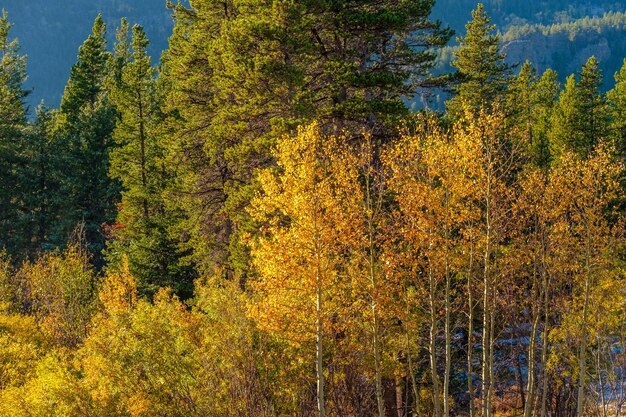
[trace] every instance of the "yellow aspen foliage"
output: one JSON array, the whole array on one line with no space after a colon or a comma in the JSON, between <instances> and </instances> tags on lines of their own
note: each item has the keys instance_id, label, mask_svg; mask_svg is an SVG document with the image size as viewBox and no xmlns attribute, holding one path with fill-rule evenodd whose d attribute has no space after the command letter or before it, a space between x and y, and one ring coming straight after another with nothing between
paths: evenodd
<instances>
[{"instance_id":1,"label":"yellow aspen foliage","mask_svg":"<svg viewBox=\"0 0 626 417\"><path fill-rule=\"evenodd\" d=\"M81 385L70 367L71 361L69 357L49 350L34 366L32 372L34 376L26 381L23 385L8 388L0 392L0 417L24 417L39 416L62 417L77 417L89 415L99 415L92 407Z\"/></svg>"},{"instance_id":2,"label":"yellow aspen foliage","mask_svg":"<svg viewBox=\"0 0 626 417\"><path fill-rule=\"evenodd\" d=\"M345 208L351 212L353 233L347 234L343 240L348 247L349 257L345 260L346 270L350 279L350 306L348 312L350 323L345 332L345 339L340 342L342 359L348 372L355 372L359 368L365 377L359 381L347 377L343 389L349 392L367 390L369 385L374 385L378 416L384 416L389 406L385 404L384 384L398 376L401 367L397 352L403 348L397 344L400 329L398 318L403 310L399 301L402 297L402 287L391 272L388 248L396 237L391 233L388 208L393 202L387 183L387 167L382 163L380 155L384 148L371 134L364 132L359 139L359 143L335 150L339 154L344 153L345 169L356 175L349 184L355 191L355 195L361 199L358 203ZM343 408L344 413L355 412Z\"/></svg>"},{"instance_id":3,"label":"yellow aspen foliage","mask_svg":"<svg viewBox=\"0 0 626 417\"><path fill-rule=\"evenodd\" d=\"M295 138L284 138L276 152L279 168L278 174L270 170L263 171L258 178L264 192L254 200L252 211L256 218L267 223L253 248L254 264L260 277L252 285L257 295L251 308L251 314L256 320L260 327L297 345L313 340L316 334L316 292L323 292L323 301L328 302L328 309L324 308L324 324L328 325L328 332L332 332L331 328L341 324L330 318L329 313L335 310L334 300L340 301L342 287L348 284L339 274L347 246L344 242L353 233L351 205L359 203L359 188L350 183L358 174L343 171L357 164L344 160L352 156L337 152L339 138L323 136L316 125L303 129Z\"/></svg>"},{"instance_id":4,"label":"yellow aspen foliage","mask_svg":"<svg viewBox=\"0 0 626 417\"><path fill-rule=\"evenodd\" d=\"M137 285L136 280L130 272L128 258L123 258L121 265L118 269L107 274L99 292L99 298L104 310L108 314L118 314L132 309L137 304Z\"/></svg>"},{"instance_id":5,"label":"yellow aspen foliage","mask_svg":"<svg viewBox=\"0 0 626 417\"><path fill-rule=\"evenodd\" d=\"M52 348L52 344L41 332L34 317L16 314L0 314L0 390L13 386L20 386L33 376L35 367L38 360L45 355L46 350Z\"/></svg>"},{"instance_id":6,"label":"yellow aspen foliage","mask_svg":"<svg viewBox=\"0 0 626 417\"><path fill-rule=\"evenodd\" d=\"M624 228L623 215L616 203L623 200L623 189L619 183L624 167L612 157L613 151L600 144L587 159L566 151L552 170L549 192L558 196L559 203L557 207L564 213L562 220L554 229L554 239L559 242L555 259L560 262L552 267L568 281L571 295L560 307L559 325L551 331L550 338L555 347L551 352L550 365L557 379L576 387L577 409L582 414L588 405L588 378L594 377L592 370L598 368L597 364L592 367L592 347L599 342L598 338L608 340L620 331L623 300L623 273L619 261L619 252L624 246Z\"/></svg>"},{"instance_id":7,"label":"yellow aspen foliage","mask_svg":"<svg viewBox=\"0 0 626 417\"><path fill-rule=\"evenodd\" d=\"M278 168L262 171L257 178L262 191L253 201L251 212L254 217L265 224L258 239L252 245L253 264L258 277L250 284L254 292L250 305L250 314L262 331L295 348L301 348L300 363L316 365L318 415L324 415L324 360L330 353L332 346L326 343L333 339L338 340L339 335L346 327L346 304L350 283L344 269L351 241L359 229L354 227L360 220L351 208L358 205L363 200L358 182L357 164L352 154L341 150L342 138L323 135L315 124L300 130L297 136L284 138L279 144L275 152Z\"/></svg>"},{"instance_id":8,"label":"yellow aspen foliage","mask_svg":"<svg viewBox=\"0 0 626 417\"><path fill-rule=\"evenodd\" d=\"M44 254L34 262L27 262L23 264L17 273L16 278L21 289L20 308L34 315L44 331L63 345L69 347L76 347L85 336L87 332L89 321L94 311L96 290L96 277L90 264L87 253L82 249L76 246L71 246L67 249Z\"/></svg>"},{"instance_id":9,"label":"yellow aspen foliage","mask_svg":"<svg viewBox=\"0 0 626 417\"><path fill-rule=\"evenodd\" d=\"M154 305L144 300L138 301L134 306L129 303L126 311L119 310L120 300L129 301L128 291L116 292L109 288L125 288L128 278L118 275L108 279L121 278L122 283L105 286L105 294L123 295L104 302L115 309L113 315L106 311L95 318L93 328L78 354L83 377L83 383L96 407L104 415L150 416L157 415L187 416L195 403L194 394L188 388L193 384L195 371L193 365L194 338L189 335L197 326L197 322L182 304L165 289L155 295ZM130 294L135 290L130 287Z\"/></svg>"}]
</instances>

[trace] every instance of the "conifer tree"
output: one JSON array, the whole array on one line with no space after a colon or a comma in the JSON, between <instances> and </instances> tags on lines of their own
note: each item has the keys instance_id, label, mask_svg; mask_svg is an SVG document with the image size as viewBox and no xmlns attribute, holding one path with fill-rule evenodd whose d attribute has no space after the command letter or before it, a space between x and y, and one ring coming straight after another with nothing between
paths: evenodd
<instances>
[{"instance_id":1,"label":"conifer tree","mask_svg":"<svg viewBox=\"0 0 626 417\"><path fill-rule=\"evenodd\" d=\"M176 191L188 216L191 220L186 226L195 257L206 268L224 265L231 274L235 271L245 274L249 256L239 243L240 234L255 227L242 208L246 206L253 192L250 186L254 169L273 163L269 150L277 137L286 132L294 133L296 125L318 118L324 127L339 132L344 128L369 126L377 138L389 136L394 129L388 122L409 113L401 98L414 94L416 88L434 84L427 74L436 59L433 50L447 43L451 33L428 18L434 1L398 2L393 1L268 3L256 1L230 3L194 2L192 9L176 6L176 25L165 60L166 72L173 85L170 102L185 122L174 135L171 148L187 167L182 184L184 188Z\"/></svg>"},{"instance_id":2,"label":"conifer tree","mask_svg":"<svg viewBox=\"0 0 626 417\"><path fill-rule=\"evenodd\" d=\"M615 73L615 87L606 94L611 107L612 120L611 127L611 134L614 139L616 149L619 154L624 155L626 151L626 59L623 65L619 72Z\"/></svg>"},{"instance_id":3,"label":"conifer tree","mask_svg":"<svg viewBox=\"0 0 626 417\"><path fill-rule=\"evenodd\" d=\"M53 205L59 188L59 174L63 169L59 165L60 159L51 141L55 120L55 113L42 103L36 108L36 118L27 131L27 139L22 152L25 163L19 168L19 190L22 207L17 225L19 242L16 246L20 252L20 259L35 256L43 250L50 249L50 232L56 216Z\"/></svg>"},{"instance_id":4,"label":"conifer tree","mask_svg":"<svg viewBox=\"0 0 626 417\"><path fill-rule=\"evenodd\" d=\"M117 264L123 256L127 256L131 272L137 277L141 291L154 294L159 286L171 286L185 298L191 295L193 274L179 264L176 241L170 237L168 220L171 215L162 196L169 176L164 166L162 146L159 142L159 124L162 119L160 110L161 98L157 88L156 72L147 53L148 40L141 26L135 25L132 30L132 53L125 52L123 43L116 45L117 62L127 56L131 58L122 66L118 81L113 86L110 97L119 112L119 118L113 137L117 146L111 151L110 175L121 182L123 189L121 202L116 224L112 231L112 240L109 246L109 260Z\"/></svg>"},{"instance_id":5,"label":"conifer tree","mask_svg":"<svg viewBox=\"0 0 626 417\"><path fill-rule=\"evenodd\" d=\"M547 70L541 77L537 76L535 68L527 61L522 66L518 75L510 81L507 102L507 120L511 128L516 129L521 133L521 144L526 151L528 159L539 166L546 167L550 160L550 152L548 140L549 120L558 97L559 89L557 74L551 70Z\"/></svg>"},{"instance_id":6,"label":"conifer tree","mask_svg":"<svg viewBox=\"0 0 626 417\"><path fill-rule=\"evenodd\" d=\"M97 265L101 266L101 255L105 239L101 228L105 224L112 224L115 214L115 201L117 200L119 185L108 177L109 163L109 152L113 145L111 136L116 122L116 111L109 101L105 88L105 78L109 70L108 65L110 54L106 49L106 26L101 15L94 22L92 33L79 49L78 60L73 67L61 104L55 137L63 151L64 159L63 163L64 177L56 203L59 219L53 232L54 242L58 245L64 244L68 237L77 226L84 225L84 232L87 243Z\"/></svg>"},{"instance_id":7,"label":"conifer tree","mask_svg":"<svg viewBox=\"0 0 626 417\"><path fill-rule=\"evenodd\" d=\"M560 86L558 80L558 75L555 71L548 69L543 74L534 86L535 104L534 113L533 140L530 151L532 160L539 166L544 167L548 166L552 158L550 151L549 133L551 126L551 117L555 110L556 104L559 94Z\"/></svg>"},{"instance_id":8,"label":"conifer tree","mask_svg":"<svg viewBox=\"0 0 626 417\"><path fill-rule=\"evenodd\" d=\"M476 9L472 11L472 19L466 26L466 36L457 39L460 44L459 50L455 53L452 65L457 68L461 80L459 85L455 87L457 95L446 104L452 115L458 117L462 116L464 106L469 107L472 111L476 112L483 108L490 109L497 102L502 102L505 94L510 76L511 67L504 62L506 55L502 52L499 35L494 34L495 26L491 24L491 20L485 11L483 4L479 3Z\"/></svg>"},{"instance_id":9,"label":"conifer tree","mask_svg":"<svg viewBox=\"0 0 626 417\"><path fill-rule=\"evenodd\" d=\"M602 80L602 75L595 57L591 57L583 67L578 82L573 74L568 78L564 90L561 94L558 106L554 114L552 123L551 142L555 152L560 153L566 150L572 150L580 155L586 155L594 149L596 145L608 139L608 130L610 114L605 95L600 91Z\"/></svg>"},{"instance_id":10,"label":"conifer tree","mask_svg":"<svg viewBox=\"0 0 626 417\"><path fill-rule=\"evenodd\" d=\"M20 54L20 47L17 40L12 40L9 33L11 26L6 11L3 10L0 20L0 246L11 247L16 236L14 229L20 207L19 196L15 186L19 183L18 170L23 161L21 157L26 121L25 99L28 93L22 86L26 79L26 58Z\"/></svg>"}]
</instances>

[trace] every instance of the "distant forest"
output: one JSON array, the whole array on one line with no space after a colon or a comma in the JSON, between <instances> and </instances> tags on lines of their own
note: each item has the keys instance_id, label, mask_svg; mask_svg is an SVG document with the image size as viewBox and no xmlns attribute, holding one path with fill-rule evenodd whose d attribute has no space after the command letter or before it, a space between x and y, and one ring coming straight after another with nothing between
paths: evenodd
<instances>
[{"instance_id":1,"label":"distant forest","mask_svg":"<svg viewBox=\"0 0 626 417\"><path fill-rule=\"evenodd\" d=\"M626 38L624 34L626 27L626 14L621 12L606 12L594 17L571 18L567 15L563 16L562 22L546 24L523 23L523 19L512 19L513 24L504 27L502 34L503 50L507 55L507 63L523 63L526 59L542 70L550 68L558 72L564 82L566 74L571 74L593 55L600 61L601 67L607 75L603 84L603 89L608 90L612 84L612 76L621 66L626 50ZM449 71L453 52L459 47L450 46L441 50L439 64L439 70ZM598 5L595 11L605 10Z\"/></svg>"}]
</instances>

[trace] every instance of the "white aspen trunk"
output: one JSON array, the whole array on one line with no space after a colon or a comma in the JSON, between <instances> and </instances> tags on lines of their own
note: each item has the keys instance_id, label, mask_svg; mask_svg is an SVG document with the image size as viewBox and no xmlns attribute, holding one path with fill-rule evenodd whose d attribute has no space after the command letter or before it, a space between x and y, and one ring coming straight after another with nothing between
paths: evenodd
<instances>
[{"instance_id":1,"label":"white aspen trunk","mask_svg":"<svg viewBox=\"0 0 626 417\"><path fill-rule=\"evenodd\" d=\"M524 410L524 417L531 417L534 411L535 385L535 356L536 334L540 315L538 311L534 318L532 326L528 351L528 371L527 392Z\"/></svg>"},{"instance_id":2,"label":"white aspen trunk","mask_svg":"<svg viewBox=\"0 0 626 417\"><path fill-rule=\"evenodd\" d=\"M581 335L579 345L579 376L577 402L577 417L583 417L585 398L585 385L586 363L586 351L587 347L586 342L586 326L588 310L591 274L591 247L589 226L587 224L586 254L585 267L586 271L585 276L584 301L582 315Z\"/></svg>"},{"instance_id":3,"label":"white aspen trunk","mask_svg":"<svg viewBox=\"0 0 626 417\"><path fill-rule=\"evenodd\" d=\"M494 387L494 362L495 358L494 353L495 333L494 329L495 325L495 319L494 321L495 311L494 303L495 297L495 289L492 284L492 300L490 304L489 323L490 321L489 344L489 389L487 397L489 406L488 407L488 412L487 417L491 416L492 412L492 408L491 406L493 397Z\"/></svg>"},{"instance_id":4,"label":"white aspen trunk","mask_svg":"<svg viewBox=\"0 0 626 417\"><path fill-rule=\"evenodd\" d=\"M429 345L431 372L433 399L433 407L434 417L441 417L441 411L439 383L437 370L436 349L436 332L437 328L436 319L435 296L435 288L436 290L435 279L431 269L429 271L430 293L430 322Z\"/></svg>"},{"instance_id":5,"label":"white aspen trunk","mask_svg":"<svg viewBox=\"0 0 626 417\"><path fill-rule=\"evenodd\" d=\"M444 323L445 341L445 365L443 387L443 413L444 417L449 417L450 410L449 397L449 386L451 367L452 356L451 347L451 330L450 325L451 303L450 297L451 285L451 277L449 261L449 246L446 247L445 270L445 319ZM448 229L448 223L450 214L449 203L449 194L447 189L445 195L445 199L446 215L444 227L444 233L445 239L449 241L450 237Z\"/></svg>"},{"instance_id":6,"label":"white aspen trunk","mask_svg":"<svg viewBox=\"0 0 626 417\"><path fill-rule=\"evenodd\" d=\"M492 298L491 268L492 232L491 206L492 202L491 196L493 175L492 168L492 156L490 147L487 144L487 180L485 198L485 223L486 233L484 257L483 282L483 311L482 358L482 385L481 389L482 403L482 417L490 417L491 413L491 406L490 402L491 398L492 372L492 354L491 349L493 336L490 331L493 327L491 314L492 310L491 306L493 302Z\"/></svg>"},{"instance_id":7,"label":"white aspen trunk","mask_svg":"<svg viewBox=\"0 0 626 417\"><path fill-rule=\"evenodd\" d=\"M446 258L445 275L446 273L445 296L445 322L444 326L445 330L445 368L443 386L443 413L445 417L449 417L450 408L449 405L449 386L451 367L451 361L452 357L451 348L450 310L451 309L450 302L450 294L451 280L448 262Z\"/></svg>"},{"instance_id":8,"label":"white aspen trunk","mask_svg":"<svg viewBox=\"0 0 626 417\"><path fill-rule=\"evenodd\" d=\"M375 369L375 384L377 405L379 417L385 417L385 404L382 383L382 377L380 353L379 320L376 300L378 287L374 265L375 261L374 255L375 247L374 239L375 235L374 224L374 206L371 193L371 185L369 175L366 175L366 207L368 214L367 222L369 243L368 254L370 288L372 293L371 296L370 306L372 315L372 336L373 350Z\"/></svg>"},{"instance_id":9,"label":"white aspen trunk","mask_svg":"<svg viewBox=\"0 0 626 417\"><path fill-rule=\"evenodd\" d=\"M548 377L547 368L548 346L549 311L549 285L546 272L543 272L544 302L544 326L542 339L543 341L541 363L542 374L543 378L542 385L541 410L540 417L546 417L547 407L547 399Z\"/></svg>"},{"instance_id":10,"label":"white aspen trunk","mask_svg":"<svg viewBox=\"0 0 626 417\"><path fill-rule=\"evenodd\" d=\"M319 274L318 276L318 286L316 292L316 311L317 315L316 336L316 367L317 389L317 397L318 417L325 417L325 397L324 388L325 383L324 379L323 358L323 344L322 340L323 332L322 301L322 294L321 287L319 284Z\"/></svg>"},{"instance_id":11,"label":"white aspen trunk","mask_svg":"<svg viewBox=\"0 0 626 417\"><path fill-rule=\"evenodd\" d=\"M467 363L468 385L468 391L470 399L469 408L470 417L475 417L475 410L473 404L474 389L472 380L473 368L472 360L473 358L473 331L474 309L471 285L471 281L473 262L473 247L470 251L470 260L467 280L468 298L468 330Z\"/></svg>"},{"instance_id":12,"label":"white aspen trunk","mask_svg":"<svg viewBox=\"0 0 626 417\"><path fill-rule=\"evenodd\" d=\"M483 286L483 302L482 357L482 371L481 375L482 379L481 395L482 403L482 417L489 417L490 413L490 409L489 398L491 381L490 380L490 359L491 355L490 348L491 343L490 330L491 326L490 319L491 305L490 295L491 297L490 274L490 247L489 228L488 226L487 245L484 257Z\"/></svg>"},{"instance_id":13,"label":"white aspen trunk","mask_svg":"<svg viewBox=\"0 0 626 417\"><path fill-rule=\"evenodd\" d=\"M541 312L540 306L541 300L541 291L538 289L539 285L537 276L538 274L537 257L535 255L533 281L533 292L532 304L533 320L530 335L527 359L528 365L527 369L528 375L526 393L527 393L524 405L524 417L531 417L534 411L535 385L535 357L536 335Z\"/></svg>"},{"instance_id":14,"label":"white aspen trunk","mask_svg":"<svg viewBox=\"0 0 626 417\"><path fill-rule=\"evenodd\" d=\"M414 407L415 415L418 416L420 415L420 410L419 395L416 378L414 373L412 357L411 353L410 338L409 331L407 326L405 326L405 340L407 352L407 357L409 372L411 379L412 391L414 398ZM407 318L409 315L409 308L408 297L406 303L406 312Z\"/></svg>"}]
</instances>

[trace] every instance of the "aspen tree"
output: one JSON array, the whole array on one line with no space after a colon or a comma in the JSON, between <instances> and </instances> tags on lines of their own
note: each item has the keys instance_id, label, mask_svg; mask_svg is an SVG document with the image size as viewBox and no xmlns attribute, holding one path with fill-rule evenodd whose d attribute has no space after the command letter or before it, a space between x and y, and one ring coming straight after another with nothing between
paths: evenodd
<instances>
[{"instance_id":1,"label":"aspen tree","mask_svg":"<svg viewBox=\"0 0 626 417\"><path fill-rule=\"evenodd\" d=\"M511 211L514 198L514 188L510 186L514 181L520 161L520 152L516 143L512 138L516 137L515 131L504 129L504 117L499 110L490 111L482 110L476 116L468 108L464 118L455 127L454 139L463 161L463 173L470 181L473 198L470 210L478 219L463 232L467 237L476 237L482 260L482 304L483 310L482 325L481 394L482 416L487 417L491 415L492 401L494 389L494 348L496 324L496 300L499 287L498 279L500 274L498 267L498 260L500 247L508 235L512 226Z\"/></svg>"},{"instance_id":2,"label":"aspen tree","mask_svg":"<svg viewBox=\"0 0 626 417\"><path fill-rule=\"evenodd\" d=\"M615 249L621 246L623 240L619 215L615 202L621 201L622 192L619 181L623 168L619 163L613 161L611 156L612 150L601 145L593 151L587 160L570 152L564 154L560 163L554 170L554 187L562 191L560 195L567 209L567 226L561 229L560 244L561 248L566 254L560 267L568 271L575 285L572 299L570 312L564 315L560 329L554 332L556 342L571 339L575 348L572 374L577 375L576 392L576 415L581 417L585 413L587 385L589 370L589 353L593 324L590 313L594 307L594 292L604 276L615 273L617 267Z\"/></svg>"},{"instance_id":3,"label":"aspen tree","mask_svg":"<svg viewBox=\"0 0 626 417\"><path fill-rule=\"evenodd\" d=\"M433 405L435 415L451 415L450 387L452 360L452 341L455 288L454 278L461 275L464 268L462 249L466 243L460 232L471 216L472 185L463 174L465 162L460 148L447 132L438 126L434 118L427 116L418 125L418 133L405 136L396 146L387 159L392 172L390 182L396 196L399 212L399 223L396 227L400 230L406 245L405 265L416 265L417 269L411 273L417 275L415 285L422 288L428 299L427 314L429 318L429 346L430 370L433 389ZM442 385L440 389L437 352L437 338L441 321L443 321L444 345L444 369ZM444 310L441 318L439 310ZM439 404L441 395L443 404Z\"/></svg>"},{"instance_id":4,"label":"aspen tree","mask_svg":"<svg viewBox=\"0 0 626 417\"><path fill-rule=\"evenodd\" d=\"M300 130L298 136L282 139L275 153L280 171L268 170L260 172L258 179L263 191L253 202L252 215L266 224L252 250L254 265L259 277L252 285L256 293L251 307L253 316L262 330L295 344L314 342L315 381L317 396L317 415L323 417L327 414L326 400L325 361L329 354L328 337L339 329L333 327L337 321L333 319L333 312L341 312L346 282L342 272L347 241L353 240L353 224L359 222L351 208L363 200L357 181L356 162L348 160L350 154L338 151L338 138L323 136L316 124Z\"/></svg>"}]
</instances>

